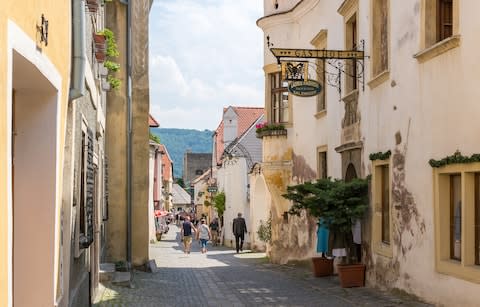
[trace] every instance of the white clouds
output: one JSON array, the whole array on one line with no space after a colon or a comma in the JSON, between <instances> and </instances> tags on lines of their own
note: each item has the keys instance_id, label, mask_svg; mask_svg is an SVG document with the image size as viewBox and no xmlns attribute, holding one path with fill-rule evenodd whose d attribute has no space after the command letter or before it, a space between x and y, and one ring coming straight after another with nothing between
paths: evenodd
<instances>
[{"instance_id":1,"label":"white clouds","mask_svg":"<svg viewBox=\"0 0 480 307\"><path fill-rule=\"evenodd\" d=\"M150 81L150 86L167 93L174 92L178 93L182 96L185 96L187 93L187 84L175 60L171 56L166 56L156 55L151 58L150 69L150 73L154 80L159 79L163 81L159 83Z\"/></svg>"},{"instance_id":2,"label":"white clouds","mask_svg":"<svg viewBox=\"0 0 480 307\"><path fill-rule=\"evenodd\" d=\"M162 113L177 116L176 120L161 123L163 127L192 127L213 129L217 126L224 106L231 105L263 105L263 74L262 69L263 51L261 30L256 27L255 21L262 15L263 2L256 0L244 0L240 1L228 0L161 0L155 2L150 15L150 52L151 58L150 75L152 114L158 118L163 118ZM194 108L197 116L190 116ZM175 122L172 126L165 123ZM212 111L215 115L212 119Z\"/></svg>"}]
</instances>

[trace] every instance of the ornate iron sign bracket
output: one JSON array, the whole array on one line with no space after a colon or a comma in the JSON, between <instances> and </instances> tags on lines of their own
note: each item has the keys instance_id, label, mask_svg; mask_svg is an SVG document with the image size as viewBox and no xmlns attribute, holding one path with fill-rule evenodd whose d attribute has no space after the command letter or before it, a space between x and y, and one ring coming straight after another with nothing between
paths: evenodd
<instances>
[{"instance_id":1,"label":"ornate iron sign bracket","mask_svg":"<svg viewBox=\"0 0 480 307\"><path fill-rule=\"evenodd\" d=\"M317 76L324 75L323 81L331 86L337 88L341 100L342 82L342 74L358 80L363 92L365 88L365 69L364 60L369 57L364 53L365 41L361 40L357 49L353 50L300 49L278 48L274 48L269 36L267 36L267 46L277 60L277 64L282 65L282 75L285 76L285 81L304 80L313 79ZM313 76L309 75L309 72L313 72ZM318 60L323 60L320 64Z\"/></svg>"}]
</instances>

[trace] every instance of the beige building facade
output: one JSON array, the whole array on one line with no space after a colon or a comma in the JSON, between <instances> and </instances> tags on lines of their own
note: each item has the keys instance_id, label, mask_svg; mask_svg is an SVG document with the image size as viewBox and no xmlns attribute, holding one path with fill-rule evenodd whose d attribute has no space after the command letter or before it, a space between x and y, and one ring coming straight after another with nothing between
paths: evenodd
<instances>
[{"instance_id":1,"label":"beige building facade","mask_svg":"<svg viewBox=\"0 0 480 307\"><path fill-rule=\"evenodd\" d=\"M288 185L327 176L346 179L371 176L371 206L368 214L362 222L362 256L367 268L367 282L374 286L402 289L434 303L452 306L475 306L478 301L480 234L478 230L480 206L480 170L477 155L480 151L476 134L480 106L475 102L480 90L474 85L480 64L477 58L479 22L474 13L480 9L480 3L473 1L422 0L418 1L356 0L265 1L265 15L256 22L265 34L265 78L267 121L282 123L286 128L286 135L268 135L263 137L264 149L262 171L272 198L273 240L271 246L272 260L282 262L314 255L316 225L314 220L299 221L284 214L291 204L281 197ZM309 76L321 84L324 90L316 97L302 98L287 94L286 84L274 78L282 69L266 45L268 41L276 48L294 48L340 50L364 49L367 59L342 61L342 73L338 79L338 60L311 60ZM288 243L279 243L279 237L289 238Z\"/></svg>"},{"instance_id":2,"label":"beige building facade","mask_svg":"<svg viewBox=\"0 0 480 307\"><path fill-rule=\"evenodd\" d=\"M0 306L31 306L36 305L53 306L61 296L60 273L60 215L62 188L62 161L64 157L64 136L69 89L70 55L71 42L70 29L70 0L60 3L48 0L33 2L3 1L0 15L0 125ZM41 36L40 30L46 28L41 16L50 23L48 35ZM32 250L37 257L31 258Z\"/></svg>"},{"instance_id":3,"label":"beige building facade","mask_svg":"<svg viewBox=\"0 0 480 307\"><path fill-rule=\"evenodd\" d=\"M148 0L131 1L130 11L128 6L119 1L106 2L106 25L116 34L119 54L117 61L123 69L115 76L122 82L118 90L109 92L107 97L106 140L106 153L109 160L109 179L108 186L110 198L109 217L109 222L107 226L107 262L126 261L135 266L143 265L149 258L149 228L148 223L149 193L149 124L148 41L148 18L152 1ZM127 39L130 30L132 35ZM130 214L130 224L127 218ZM130 12L130 19L126 14ZM131 45L127 44L130 39Z\"/></svg>"}]
</instances>

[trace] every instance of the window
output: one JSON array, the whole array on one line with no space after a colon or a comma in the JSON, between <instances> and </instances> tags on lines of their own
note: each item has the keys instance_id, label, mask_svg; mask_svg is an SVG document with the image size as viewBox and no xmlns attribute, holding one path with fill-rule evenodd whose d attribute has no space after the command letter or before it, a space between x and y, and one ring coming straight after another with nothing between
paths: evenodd
<instances>
[{"instance_id":1,"label":"window","mask_svg":"<svg viewBox=\"0 0 480 307\"><path fill-rule=\"evenodd\" d=\"M80 178L80 195L79 220L80 218L79 225L79 231L80 237L85 236L86 232L86 221L85 217L86 197L86 154L87 148L86 137L86 133L82 130L81 147Z\"/></svg>"},{"instance_id":2,"label":"window","mask_svg":"<svg viewBox=\"0 0 480 307\"><path fill-rule=\"evenodd\" d=\"M441 273L450 275L480 284L480 163L471 163L469 164L453 164L434 169L434 179L435 241L435 258L436 270Z\"/></svg>"},{"instance_id":3,"label":"window","mask_svg":"<svg viewBox=\"0 0 480 307\"><path fill-rule=\"evenodd\" d=\"M77 152L78 161L74 173L78 175L78 179L76 178L74 203L76 215L75 224L75 257L79 257L82 249L88 248L93 241L94 226L95 192L95 185L96 181L95 174L95 169L93 161L93 133L87 126L85 118L82 123L80 147Z\"/></svg>"},{"instance_id":4,"label":"window","mask_svg":"<svg viewBox=\"0 0 480 307\"><path fill-rule=\"evenodd\" d=\"M318 169L317 174L318 179L323 179L328 177L327 158L327 150L326 146L323 146L318 148L317 152L318 158L318 163L317 161Z\"/></svg>"},{"instance_id":5,"label":"window","mask_svg":"<svg viewBox=\"0 0 480 307\"><path fill-rule=\"evenodd\" d=\"M289 97L287 87L287 83L282 80L281 76L281 72L277 72L269 74L271 93L271 123L285 123L289 121Z\"/></svg>"},{"instance_id":6,"label":"window","mask_svg":"<svg viewBox=\"0 0 480 307\"><path fill-rule=\"evenodd\" d=\"M389 18L389 0L372 0L372 74L373 79L382 73L388 70L389 44L389 34L388 30Z\"/></svg>"},{"instance_id":7,"label":"window","mask_svg":"<svg viewBox=\"0 0 480 307\"><path fill-rule=\"evenodd\" d=\"M389 195L390 197L389 188L390 177L389 174L389 168L388 164L380 166L381 170L381 184L382 186L381 191L382 225L381 232L381 236L382 242L386 244L390 244L390 206Z\"/></svg>"},{"instance_id":8,"label":"window","mask_svg":"<svg viewBox=\"0 0 480 307\"><path fill-rule=\"evenodd\" d=\"M393 253L391 242L391 235L392 231L391 222L391 216L390 185L391 181L390 168L390 160L375 160L372 164L372 192L374 208L372 231L374 251L378 254L388 257L392 257Z\"/></svg>"},{"instance_id":9,"label":"window","mask_svg":"<svg viewBox=\"0 0 480 307\"><path fill-rule=\"evenodd\" d=\"M325 60L318 60L316 64L317 66L317 80L321 86L321 92L316 96L317 98L317 113L325 110L326 109L325 96L325 91L326 87L325 86L325 70L326 66L325 64Z\"/></svg>"},{"instance_id":10,"label":"window","mask_svg":"<svg viewBox=\"0 0 480 307\"><path fill-rule=\"evenodd\" d=\"M438 0L437 5L437 12L436 16L437 28L437 42L441 41L453 35L453 0Z\"/></svg>"},{"instance_id":11,"label":"window","mask_svg":"<svg viewBox=\"0 0 480 307\"><path fill-rule=\"evenodd\" d=\"M420 47L421 51L413 56L421 62L424 62L460 45L459 24L459 0L422 0Z\"/></svg>"},{"instance_id":12,"label":"window","mask_svg":"<svg viewBox=\"0 0 480 307\"><path fill-rule=\"evenodd\" d=\"M197 170L195 171L195 175L199 176L197 175L202 175L203 174L203 170Z\"/></svg>"},{"instance_id":13,"label":"window","mask_svg":"<svg viewBox=\"0 0 480 307\"><path fill-rule=\"evenodd\" d=\"M475 263L476 265L480 265L480 173L476 173L475 176L475 251L474 249L475 255Z\"/></svg>"},{"instance_id":14,"label":"window","mask_svg":"<svg viewBox=\"0 0 480 307\"><path fill-rule=\"evenodd\" d=\"M461 260L461 228L462 224L461 211L461 174L451 175L450 178L450 243L450 258L456 260Z\"/></svg>"},{"instance_id":15,"label":"window","mask_svg":"<svg viewBox=\"0 0 480 307\"><path fill-rule=\"evenodd\" d=\"M325 84L326 70L326 61L321 59L317 59L315 64L316 66L316 77L318 82L321 86L321 92L316 96L317 104L315 117L318 118L322 117L325 113L326 109L326 88ZM315 49L327 49L327 42L328 32L326 29L322 29L310 42Z\"/></svg>"},{"instance_id":16,"label":"window","mask_svg":"<svg viewBox=\"0 0 480 307\"><path fill-rule=\"evenodd\" d=\"M357 47L357 19L355 13L346 23L346 50L355 50ZM357 60L353 59L348 61L347 69L346 86L346 91L347 95L352 91L357 89L358 86L357 81Z\"/></svg>"}]
</instances>

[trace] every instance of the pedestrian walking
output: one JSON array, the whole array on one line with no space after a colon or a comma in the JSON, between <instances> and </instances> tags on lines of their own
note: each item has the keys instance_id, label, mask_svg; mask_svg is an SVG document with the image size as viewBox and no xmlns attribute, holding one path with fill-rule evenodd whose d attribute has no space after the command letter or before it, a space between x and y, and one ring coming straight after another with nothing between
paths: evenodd
<instances>
[{"instance_id":1,"label":"pedestrian walking","mask_svg":"<svg viewBox=\"0 0 480 307\"><path fill-rule=\"evenodd\" d=\"M190 217L186 216L181 228L181 234L184 247L184 253L186 254L190 254L190 248L191 246L193 233L197 231L193 224L190 221Z\"/></svg>"},{"instance_id":2,"label":"pedestrian walking","mask_svg":"<svg viewBox=\"0 0 480 307\"><path fill-rule=\"evenodd\" d=\"M246 223L244 218L243 218L241 213L238 213L238 217L233 220L233 225L232 230L235 237L236 248L236 252L238 253L243 251L243 248L244 236L247 231Z\"/></svg>"},{"instance_id":3,"label":"pedestrian walking","mask_svg":"<svg viewBox=\"0 0 480 307\"><path fill-rule=\"evenodd\" d=\"M200 241L201 245L201 251L202 253L206 253L207 251L207 243L212 237L212 235L210 229L206 224L206 223L205 219L201 219L200 224L198 227L198 237Z\"/></svg>"},{"instance_id":4,"label":"pedestrian walking","mask_svg":"<svg viewBox=\"0 0 480 307\"><path fill-rule=\"evenodd\" d=\"M212 236L212 244L213 246L217 246L218 242L218 234L219 226L217 218L214 218L209 225Z\"/></svg>"}]
</instances>

